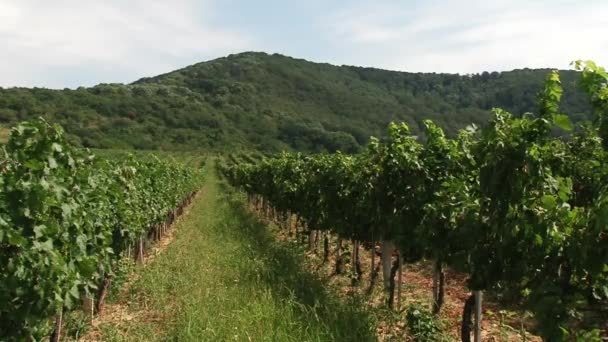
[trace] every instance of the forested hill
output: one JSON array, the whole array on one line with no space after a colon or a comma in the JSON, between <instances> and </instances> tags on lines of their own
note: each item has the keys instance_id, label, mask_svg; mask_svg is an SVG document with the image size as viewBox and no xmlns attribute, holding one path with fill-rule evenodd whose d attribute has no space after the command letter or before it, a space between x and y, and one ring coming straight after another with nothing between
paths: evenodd
<instances>
[{"instance_id":1,"label":"forested hill","mask_svg":"<svg viewBox=\"0 0 608 342\"><path fill-rule=\"evenodd\" d=\"M15 88L0 89L0 122L5 126L39 115L63 125L75 143L88 147L158 149L226 149L242 147L273 151L284 149L296 149L306 151L339 150L351 152L366 142L370 135L381 136L389 121L406 121L416 133L423 119L431 119L451 133L471 123L482 124L489 118L491 107L501 107L518 114L536 110L536 98L548 69L529 69L468 75L396 72L377 69L314 63L275 54L248 52L197 64L156 77L142 79L129 85L107 84L73 90L59 90ZM561 109L576 121L591 117L587 99L574 85L579 75L573 71L561 71L564 93Z\"/></svg>"}]
</instances>

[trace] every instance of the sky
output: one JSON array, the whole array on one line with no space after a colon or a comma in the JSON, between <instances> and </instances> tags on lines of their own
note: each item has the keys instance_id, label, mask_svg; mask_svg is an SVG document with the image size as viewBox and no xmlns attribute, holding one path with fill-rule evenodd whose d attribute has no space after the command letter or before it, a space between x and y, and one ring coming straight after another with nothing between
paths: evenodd
<instances>
[{"instance_id":1,"label":"sky","mask_svg":"<svg viewBox=\"0 0 608 342\"><path fill-rule=\"evenodd\" d=\"M478 73L484 71L501 71L527 67L569 68L570 62L579 59L591 59L602 65L608 65L608 0L373 0L307 0L303 1L277 0L52 0L0 0L0 87L20 86L57 88L91 86L100 83L129 83L141 78L168 72L191 64L245 51L261 51L339 65L355 65L414 72Z\"/></svg>"}]
</instances>

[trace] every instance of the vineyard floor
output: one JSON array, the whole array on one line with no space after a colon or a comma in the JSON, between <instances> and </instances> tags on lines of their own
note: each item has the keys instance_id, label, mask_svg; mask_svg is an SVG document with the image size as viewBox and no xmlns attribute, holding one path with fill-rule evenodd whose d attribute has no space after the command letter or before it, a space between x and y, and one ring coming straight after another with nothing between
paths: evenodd
<instances>
[{"instance_id":1,"label":"vineyard floor","mask_svg":"<svg viewBox=\"0 0 608 342\"><path fill-rule=\"evenodd\" d=\"M372 310L379 313L376 331L378 341L391 341L414 340L407 332L405 326L405 312L412 305L430 310L432 299L433 261L424 261L403 265L401 305L396 301L394 310L401 314L391 315L382 309L386 307L381 270L373 290L369 288L369 280L371 269L371 258L369 250L361 248L362 279L358 286L352 286L349 275L353 273L348 257L351 253L352 245L345 241L343 245L343 252L346 256L343 276L335 276L335 257L332 250L328 262L322 264L322 255L321 246L317 246L318 252L306 252L307 268L320 279L326 279L329 286L344 296L364 298L367 310ZM482 341L509 342L525 341L540 342L540 337L533 335L527 330L532 324L529 316L519 311L500 306L491 298L485 298L483 308ZM448 269L444 271L446 278L445 301L440 313L436 318L436 323L441 329L441 335L436 337L438 341L460 341L461 316L464 302L470 294L466 287L466 276ZM284 241L293 241L294 237L281 232L277 235ZM380 262L379 257L375 261L377 266Z\"/></svg>"},{"instance_id":2,"label":"vineyard floor","mask_svg":"<svg viewBox=\"0 0 608 342\"><path fill-rule=\"evenodd\" d=\"M350 265L347 257L345 274L337 277L333 271L335 260L333 252L328 262L322 263L322 253L307 252L307 244L298 243L295 238L268 221L264 223L245 204L245 198L220 181L213 172L208 172L205 185L165 239L151 249L144 265L131 271L129 278L80 340L91 341L231 341L392 341L405 339L404 315L384 309L381 276L371 295L367 294L370 262L369 251L362 250L363 278L360 286L352 287L349 279ZM403 276L401 312L414 302L426 307L430 304L431 262L424 262L406 266ZM461 306L467 295L461 275L448 271L445 305L439 319L446 335L438 340L457 341ZM518 325L521 315L514 312L502 311L489 301L485 306L483 340L496 341L521 341L519 330L508 327ZM345 255L349 255L350 244L345 244ZM528 335L527 340L537 341L535 337Z\"/></svg>"},{"instance_id":3,"label":"vineyard floor","mask_svg":"<svg viewBox=\"0 0 608 342\"><path fill-rule=\"evenodd\" d=\"M206 183L187 213L175 226L172 241L163 252L143 267L136 269L126 290L110 303L94 329L85 335L86 339L110 341L151 341L168 340L191 341L323 341L375 341L376 317L360 303L331 292L326 284L304 267L304 253L283 242L278 242L269 230L244 208L244 199L224 186L213 173L209 171Z\"/></svg>"}]
</instances>

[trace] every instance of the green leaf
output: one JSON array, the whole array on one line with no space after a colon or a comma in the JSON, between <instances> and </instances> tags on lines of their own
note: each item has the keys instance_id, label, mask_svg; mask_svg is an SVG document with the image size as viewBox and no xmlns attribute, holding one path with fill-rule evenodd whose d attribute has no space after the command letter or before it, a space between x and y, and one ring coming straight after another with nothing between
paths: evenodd
<instances>
[{"instance_id":1,"label":"green leaf","mask_svg":"<svg viewBox=\"0 0 608 342\"><path fill-rule=\"evenodd\" d=\"M56 161L53 157L48 157L48 163L50 168L53 169L57 168L58 166L58 165Z\"/></svg>"},{"instance_id":2,"label":"green leaf","mask_svg":"<svg viewBox=\"0 0 608 342\"><path fill-rule=\"evenodd\" d=\"M20 246L25 245L27 241L24 237L19 234L14 234L14 233L8 235L8 240L9 244L16 246Z\"/></svg>"},{"instance_id":3,"label":"green leaf","mask_svg":"<svg viewBox=\"0 0 608 342\"><path fill-rule=\"evenodd\" d=\"M52 150L58 152L60 152L61 153L63 149L61 145L57 143L53 143L52 146Z\"/></svg>"},{"instance_id":4,"label":"green leaf","mask_svg":"<svg viewBox=\"0 0 608 342\"><path fill-rule=\"evenodd\" d=\"M34 247L36 247L40 250L50 252L53 250L53 242L51 239L47 239L44 243L34 242Z\"/></svg>"},{"instance_id":5,"label":"green leaf","mask_svg":"<svg viewBox=\"0 0 608 342\"><path fill-rule=\"evenodd\" d=\"M66 203L63 203L61 206L62 212L64 217L69 217L72 212L72 206Z\"/></svg>"},{"instance_id":6,"label":"green leaf","mask_svg":"<svg viewBox=\"0 0 608 342\"><path fill-rule=\"evenodd\" d=\"M69 293L74 299L78 299L80 296L77 285L75 285L70 288Z\"/></svg>"},{"instance_id":7,"label":"green leaf","mask_svg":"<svg viewBox=\"0 0 608 342\"><path fill-rule=\"evenodd\" d=\"M544 208L546 209L550 209L555 208L555 207L557 203L555 196L551 195L544 195L541 200L542 203Z\"/></svg>"},{"instance_id":8,"label":"green leaf","mask_svg":"<svg viewBox=\"0 0 608 342\"><path fill-rule=\"evenodd\" d=\"M44 225L36 225L33 230L35 234L35 237L38 238L44 235L44 230L45 232L46 226Z\"/></svg>"},{"instance_id":9,"label":"green leaf","mask_svg":"<svg viewBox=\"0 0 608 342\"><path fill-rule=\"evenodd\" d=\"M573 125L570 119L567 115L563 114L554 114L552 117L553 123L558 127L562 129L567 131L571 131L573 129Z\"/></svg>"}]
</instances>

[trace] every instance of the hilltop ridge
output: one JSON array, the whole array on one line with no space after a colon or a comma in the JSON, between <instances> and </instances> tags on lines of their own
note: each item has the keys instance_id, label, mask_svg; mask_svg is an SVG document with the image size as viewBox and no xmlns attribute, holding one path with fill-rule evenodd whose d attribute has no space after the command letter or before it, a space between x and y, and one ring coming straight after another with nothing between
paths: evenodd
<instances>
[{"instance_id":1,"label":"hilltop ridge","mask_svg":"<svg viewBox=\"0 0 608 342\"><path fill-rule=\"evenodd\" d=\"M127 85L115 84L101 84L94 87L69 90L28 89L24 88L0 89L0 123L10 126L14 122L42 115L50 121L63 124L74 143L84 146L102 148L175 149L219 149L250 148L267 151L293 149L312 152L341 150L355 153L370 135L382 136L389 121L405 121L415 133L419 132L423 119L431 119L451 134L470 123L483 124L489 117L491 107L500 107L518 114L536 111L536 96L549 69L523 69L504 72L487 72L471 75L399 72L366 67L342 66L311 62L282 55L259 52L245 52L195 64L154 77L144 78ZM589 118L590 111L586 97L574 86L579 75L574 71L561 71L564 89L563 108L575 122Z\"/></svg>"}]
</instances>

